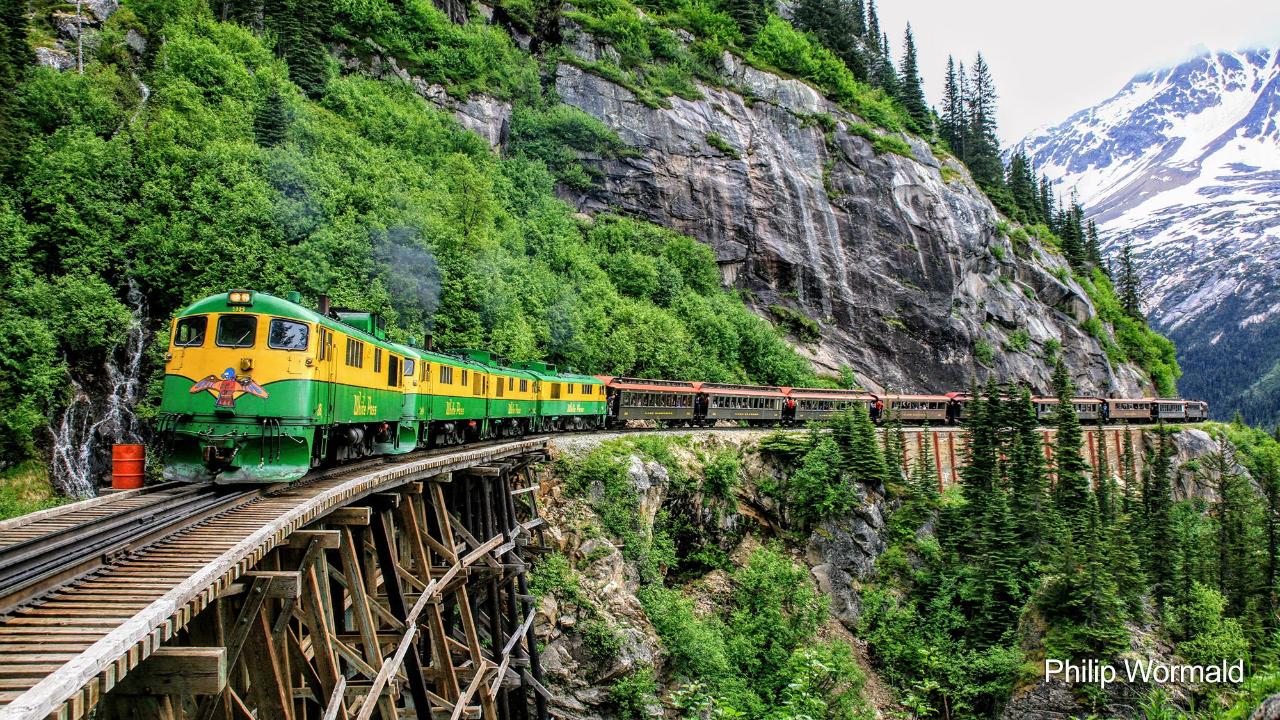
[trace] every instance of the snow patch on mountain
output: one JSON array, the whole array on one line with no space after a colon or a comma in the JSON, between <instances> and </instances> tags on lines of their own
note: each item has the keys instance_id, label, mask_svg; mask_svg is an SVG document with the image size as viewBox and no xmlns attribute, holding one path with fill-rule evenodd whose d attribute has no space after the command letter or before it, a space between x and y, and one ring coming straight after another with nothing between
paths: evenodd
<instances>
[{"instance_id":1,"label":"snow patch on mountain","mask_svg":"<svg viewBox=\"0 0 1280 720\"><path fill-rule=\"evenodd\" d=\"M1178 343L1185 374L1181 387L1187 395L1223 396L1219 414L1243 407L1257 420L1272 420L1280 411L1280 386L1272 391L1265 380L1280 358L1280 320L1280 48L1209 52L1174 67L1139 74L1109 100L1076 113L1057 126L1035 131L1017 145L1055 185L1060 197L1074 192L1101 229L1105 245L1112 250L1128 239L1148 287L1147 302L1152 322Z\"/></svg>"}]
</instances>

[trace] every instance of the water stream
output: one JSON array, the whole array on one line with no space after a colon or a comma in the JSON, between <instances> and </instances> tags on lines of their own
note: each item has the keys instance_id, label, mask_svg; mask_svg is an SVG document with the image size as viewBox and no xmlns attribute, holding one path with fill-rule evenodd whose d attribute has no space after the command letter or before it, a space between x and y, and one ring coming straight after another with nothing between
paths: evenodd
<instances>
[{"instance_id":1,"label":"water stream","mask_svg":"<svg viewBox=\"0 0 1280 720\"><path fill-rule=\"evenodd\" d=\"M72 497L88 497L95 494L99 478L109 471L111 446L116 443L143 443L140 424L133 410L141 388L140 373L147 340L145 325L145 300L135 282L131 278L126 298L131 311L131 318L124 343L109 354L104 362L101 388L88 388L74 377L69 378L73 397L55 426L49 427L53 438L52 448L51 479L58 491ZM95 399L95 389L104 395Z\"/></svg>"}]
</instances>

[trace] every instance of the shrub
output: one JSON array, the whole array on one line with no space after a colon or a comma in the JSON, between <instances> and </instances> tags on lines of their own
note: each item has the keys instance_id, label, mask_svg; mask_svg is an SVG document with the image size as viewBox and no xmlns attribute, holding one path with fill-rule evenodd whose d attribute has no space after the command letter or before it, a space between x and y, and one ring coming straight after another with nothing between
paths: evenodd
<instances>
[{"instance_id":1,"label":"shrub","mask_svg":"<svg viewBox=\"0 0 1280 720\"><path fill-rule=\"evenodd\" d=\"M511 119L508 151L513 154L521 154L543 162L559 182L579 190L590 189L598 180L598 172L582 165L578 159L580 153L608 157L616 154L624 147L617 135L600 121L575 107L560 103L545 109L537 109L522 105L515 108Z\"/></svg>"},{"instance_id":2,"label":"shrub","mask_svg":"<svg viewBox=\"0 0 1280 720\"><path fill-rule=\"evenodd\" d=\"M1027 352L1030 345L1030 337L1028 332L1023 329L1018 329L1009 335L1005 343L1005 347L1010 350L1017 352Z\"/></svg>"},{"instance_id":3,"label":"shrub","mask_svg":"<svg viewBox=\"0 0 1280 720\"><path fill-rule=\"evenodd\" d=\"M803 342L812 343L821 339L821 329L818 323L802 313L787 307L775 304L769 306L769 312L793 335Z\"/></svg>"},{"instance_id":4,"label":"shrub","mask_svg":"<svg viewBox=\"0 0 1280 720\"><path fill-rule=\"evenodd\" d=\"M737 150L717 133L707 133L705 137L708 144L709 145L723 154L737 161L741 157Z\"/></svg>"},{"instance_id":5,"label":"shrub","mask_svg":"<svg viewBox=\"0 0 1280 720\"><path fill-rule=\"evenodd\" d=\"M983 365L991 367L994 361L994 349L988 341L984 340L978 340L974 345L974 358Z\"/></svg>"},{"instance_id":6,"label":"shrub","mask_svg":"<svg viewBox=\"0 0 1280 720\"><path fill-rule=\"evenodd\" d=\"M653 669L648 667L642 667L615 681L609 690L610 700L618 710L618 716L627 720L641 720L647 717L649 705L656 704L658 687Z\"/></svg>"}]
</instances>

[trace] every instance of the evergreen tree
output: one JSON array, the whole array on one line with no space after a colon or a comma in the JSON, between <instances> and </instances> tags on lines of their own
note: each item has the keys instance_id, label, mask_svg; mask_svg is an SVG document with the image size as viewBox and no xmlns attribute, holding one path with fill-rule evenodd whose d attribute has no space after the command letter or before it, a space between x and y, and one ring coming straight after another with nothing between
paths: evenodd
<instances>
[{"instance_id":1,"label":"evergreen tree","mask_svg":"<svg viewBox=\"0 0 1280 720\"><path fill-rule=\"evenodd\" d=\"M873 49L876 54L879 54L881 48L880 44L880 40L882 33L878 16L875 0L867 0L866 7L867 16L865 24L865 31L864 36L867 46Z\"/></svg>"},{"instance_id":2,"label":"evergreen tree","mask_svg":"<svg viewBox=\"0 0 1280 720\"><path fill-rule=\"evenodd\" d=\"M968 538L981 542L981 537L978 529L983 519L987 517L992 495L996 488L996 480L1000 474L1000 444L996 422L1001 412L998 405L993 405L991 397L975 386L966 411L966 428L968 432L968 444L966 462L960 473L962 487L967 504L967 514L972 523L965 534ZM983 554L985 547L978 545L974 553Z\"/></svg>"},{"instance_id":3,"label":"evergreen tree","mask_svg":"<svg viewBox=\"0 0 1280 720\"><path fill-rule=\"evenodd\" d=\"M1083 436L1073 402L1074 388L1064 362L1059 358L1055 364L1053 382L1058 402L1054 421L1056 432L1054 452L1054 464L1055 480L1053 495L1055 507L1073 536L1078 540L1083 525L1086 507L1092 500L1086 472L1087 464L1081 454Z\"/></svg>"},{"instance_id":4,"label":"evergreen tree","mask_svg":"<svg viewBox=\"0 0 1280 720\"><path fill-rule=\"evenodd\" d=\"M1143 297L1141 282L1133 259L1131 243L1127 238L1120 249L1117 272L1119 276L1118 280L1119 298L1122 309L1133 318L1141 320L1146 320L1141 308Z\"/></svg>"},{"instance_id":5,"label":"evergreen tree","mask_svg":"<svg viewBox=\"0 0 1280 720\"><path fill-rule=\"evenodd\" d=\"M1084 269L1089 262L1084 227L1084 212L1077 199L1073 193L1070 206L1060 211L1056 230L1062 241L1064 254L1073 269Z\"/></svg>"},{"instance_id":6,"label":"evergreen tree","mask_svg":"<svg viewBox=\"0 0 1280 720\"><path fill-rule=\"evenodd\" d=\"M930 132L930 117L921 84L919 73L916 48L910 24L908 24L905 32L904 43L905 47L901 67L901 75L898 87L898 97L904 108L915 123L917 129L923 132Z\"/></svg>"},{"instance_id":7,"label":"evergreen tree","mask_svg":"<svg viewBox=\"0 0 1280 720\"><path fill-rule=\"evenodd\" d=\"M329 60L326 44L332 25L332 4L326 0L265 0L262 10L265 26L277 34L276 54L289 65L290 79L300 86L309 97L315 98L321 95L328 80Z\"/></svg>"},{"instance_id":8,"label":"evergreen tree","mask_svg":"<svg viewBox=\"0 0 1280 720\"><path fill-rule=\"evenodd\" d=\"M936 502L940 495L936 479L936 467L932 450L932 443L929 438L925 437L911 474L910 485L912 493L917 497L931 504Z\"/></svg>"},{"instance_id":9,"label":"evergreen tree","mask_svg":"<svg viewBox=\"0 0 1280 720\"><path fill-rule=\"evenodd\" d=\"M14 90L27 76L34 61L34 57L27 40L26 0L0 0L0 87L3 91L0 95L0 181L5 179L15 163L25 140L16 116L16 94Z\"/></svg>"},{"instance_id":10,"label":"evergreen tree","mask_svg":"<svg viewBox=\"0 0 1280 720\"><path fill-rule=\"evenodd\" d=\"M1042 609L1053 622L1044 642L1051 653L1059 657L1108 657L1124 649L1128 640L1123 625L1126 609L1113 574L1105 536L1101 527L1096 498L1086 497L1079 540L1063 548L1059 571L1047 586Z\"/></svg>"},{"instance_id":11,"label":"evergreen tree","mask_svg":"<svg viewBox=\"0 0 1280 720\"><path fill-rule=\"evenodd\" d=\"M1094 481L1095 491L1098 502L1099 518L1103 527L1107 528L1114 522L1119 511L1117 504L1118 489L1114 475L1111 470L1105 440L1105 431L1101 418L1099 418L1097 428L1097 437L1102 445L1099 449L1098 464L1094 474Z\"/></svg>"},{"instance_id":12,"label":"evergreen tree","mask_svg":"<svg viewBox=\"0 0 1280 720\"><path fill-rule=\"evenodd\" d=\"M881 39L873 85L882 89L887 94L893 97L898 97L900 80L894 66L887 33L884 33Z\"/></svg>"},{"instance_id":13,"label":"evergreen tree","mask_svg":"<svg viewBox=\"0 0 1280 720\"><path fill-rule=\"evenodd\" d=\"M1039 185L1039 214L1041 221L1047 224L1051 222L1053 212L1056 202L1048 177L1042 174Z\"/></svg>"},{"instance_id":14,"label":"evergreen tree","mask_svg":"<svg viewBox=\"0 0 1280 720\"><path fill-rule=\"evenodd\" d=\"M1225 599L1232 614L1239 615L1245 612L1256 585L1254 570L1257 566L1249 538L1250 526L1249 510L1257 504L1246 479L1237 470L1238 465L1234 445L1224 437L1218 437L1213 451L1201 459L1200 480L1214 489L1217 496L1210 511L1217 529L1217 569L1218 589Z\"/></svg>"},{"instance_id":15,"label":"evergreen tree","mask_svg":"<svg viewBox=\"0 0 1280 720\"><path fill-rule=\"evenodd\" d=\"M1039 561L1047 559L1042 551L1048 545L1044 515L1046 511L1046 470L1044 462L1043 441L1035 408L1029 388L1023 387L1018 398L1010 402L1008 414L1013 432L1009 457L1010 510L1013 518L1018 544L1023 548L1028 561ZM1030 583L1033 569L1030 562L1024 563L1024 581Z\"/></svg>"},{"instance_id":16,"label":"evergreen tree","mask_svg":"<svg viewBox=\"0 0 1280 720\"><path fill-rule=\"evenodd\" d=\"M288 113L284 100L277 88L273 88L255 114L254 127L254 133L258 144L264 147L273 147L284 142L287 136L289 122Z\"/></svg>"},{"instance_id":17,"label":"evergreen tree","mask_svg":"<svg viewBox=\"0 0 1280 720\"><path fill-rule=\"evenodd\" d=\"M1263 566L1263 591L1266 622L1263 624L1273 637L1280 628L1280 459L1273 454L1265 454L1259 460L1254 469L1255 478L1262 490L1265 501L1263 527L1266 540L1265 556Z\"/></svg>"},{"instance_id":18,"label":"evergreen tree","mask_svg":"<svg viewBox=\"0 0 1280 720\"><path fill-rule=\"evenodd\" d=\"M969 124L965 141L966 163L978 184L989 192L1002 189L1004 171L1000 156L996 117L996 104L997 96L991 72L980 52L970 73L966 110Z\"/></svg>"},{"instance_id":19,"label":"evergreen tree","mask_svg":"<svg viewBox=\"0 0 1280 720\"><path fill-rule=\"evenodd\" d=\"M1122 513L1131 514L1137 511L1137 505L1134 500L1134 495L1138 490L1138 486L1136 466L1136 457L1131 433L1127 428L1124 433L1123 446L1121 457L1121 481L1123 485Z\"/></svg>"},{"instance_id":20,"label":"evergreen tree","mask_svg":"<svg viewBox=\"0 0 1280 720\"><path fill-rule=\"evenodd\" d=\"M1164 598L1175 590L1173 568L1166 558L1167 549L1176 547L1174 529L1172 483L1172 466L1173 448L1168 432L1161 423L1157 431L1157 445L1147 464L1147 472L1144 479L1143 508L1145 516L1145 563L1149 577L1155 586L1156 597ZM1189 596L1191 587L1190 562L1181 590Z\"/></svg>"},{"instance_id":21,"label":"evergreen tree","mask_svg":"<svg viewBox=\"0 0 1280 720\"><path fill-rule=\"evenodd\" d=\"M1011 155L1009 165L1006 172L1006 184L1015 203L1022 214L1021 219L1027 222L1040 222L1040 200L1036 181L1029 160L1022 151L1016 151Z\"/></svg>"},{"instance_id":22,"label":"evergreen tree","mask_svg":"<svg viewBox=\"0 0 1280 720\"><path fill-rule=\"evenodd\" d=\"M863 55L861 38L865 33L862 3L858 0L798 0L793 12L793 22L798 28L811 33L825 46L844 62L858 79L865 82L868 74L866 59Z\"/></svg>"},{"instance_id":23,"label":"evergreen tree","mask_svg":"<svg viewBox=\"0 0 1280 720\"><path fill-rule=\"evenodd\" d=\"M944 83L944 95L938 133L954 154L963 161L964 157L964 147L963 140L968 124L965 107L965 98L962 88L964 81L963 63L958 68L953 58L949 56Z\"/></svg>"},{"instance_id":24,"label":"evergreen tree","mask_svg":"<svg viewBox=\"0 0 1280 720\"><path fill-rule=\"evenodd\" d=\"M1118 591L1130 617L1137 618L1142 614L1142 597L1147 587L1146 579L1136 547L1137 535L1130 515L1122 512L1105 532L1108 539L1109 562Z\"/></svg>"},{"instance_id":25,"label":"evergreen tree","mask_svg":"<svg viewBox=\"0 0 1280 720\"><path fill-rule=\"evenodd\" d=\"M900 419L897 415L890 415L885 430L884 455L886 465L891 479L902 477L906 473L905 462L906 442L904 429Z\"/></svg>"},{"instance_id":26,"label":"evergreen tree","mask_svg":"<svg viewBox=\"0 0 1280 720\"><path fill-rule=\"evenodd\" d=\"M772 11L774 3L769 0L720 0L720 6L721 10L736 20L746 43L752 42Z\"/></svg>"},{"instance_id":27,"label":"evergreen tree","mask_svg":"<svg viewBox=\"0 0 1280 720\"><path fill-rule=\"evenodd\" d=\"M840 448L843 460L842 470L849 479L873 487L882 488L890 476L877 440L875 427L864 404L859 403L854 405L853 409L840 414L833 421L833 437Z\"/></svg>"},{"instance_id":28,"label":"evergreen tree","mask_svg":"<svg viewBox=\"0 0 1280 720\"><path fill-rule=\"evenodd\" d=\"M1101 269L1109 274L1109 272L1105 265L1097 226L1096 222L1091 219L1087 222L1085 247L1088 262L1094 266Z\"/></svg>"}]
</instances>

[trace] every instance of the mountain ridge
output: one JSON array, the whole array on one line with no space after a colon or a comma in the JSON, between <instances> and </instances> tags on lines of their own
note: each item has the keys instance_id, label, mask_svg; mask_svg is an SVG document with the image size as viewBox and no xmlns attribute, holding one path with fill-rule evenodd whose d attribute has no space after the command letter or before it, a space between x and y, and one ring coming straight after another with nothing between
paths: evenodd
<instances>
[{"instance_id":1,"label":"mountain ridge","mask_svg":"<svg viewBox=\"0 0 1280 720\"><path fill-rule=\"evenodd\" d=\"M1280 48L1259 48L1236 51L1210 51L1172 67L1137 73L1119 92L1047 129L1034 132L1016 145L1063 194L1075 192L1103 233L1104 245L1112 254L1128 241L1146 287L1147 309L1153 324L1177 343L1185 373L1180 386L1183 394L1219 398L1214 415L1224 418L1238 408L1252 421L1272 421L1280 410L1280 383L1263 382L1280 362L1280 350L1264 339L1280 335L1272 326L1280 320L1280 126Z\"/></svg>"}]
</instances>

